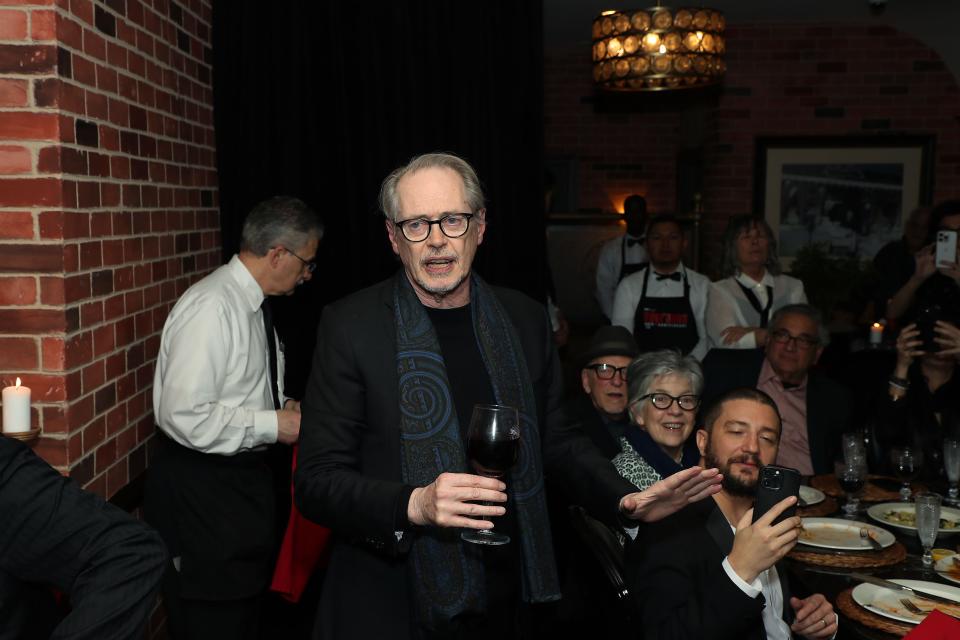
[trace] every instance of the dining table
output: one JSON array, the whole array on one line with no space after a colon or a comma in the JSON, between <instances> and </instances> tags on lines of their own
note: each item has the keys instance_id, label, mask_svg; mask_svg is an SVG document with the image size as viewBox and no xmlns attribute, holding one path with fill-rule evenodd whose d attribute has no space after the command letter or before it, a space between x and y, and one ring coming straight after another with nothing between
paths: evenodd
<instances>
[{"instance_id":1,"label":"dining table","mask_svg":"<svg viewBox=\"0 0 960 640\"><path fill-rule=\"evenodd\" d=\"M922 549L915 529L886 521L890 513L911 512L912 503L902 501L897 493L892 491L886 477L869 476L861 497L860 508L854 516L845 518L839 507L846 501L834 475L830 474L808 479L809 487L801 487L801 508L797 511L804 521L804 532L799 543L785 560L791 579L800 584L793 590L824 594L833 604L839 615L838 639L890 640L905 636L915 625L889 618L856 603L851 590L865 581L853 575L859 573L886 579L921 580L946 589L957 588L960 595L960 570L950 579L930 568L924 568L921 558ZM841 550L817 545L813 533L822 528L844 528L844 522L853 531L860 529L870 531L870 537L884 540L883 549L874 541L874 549ZM958 518L957 532L939 532L934 546L942 551L956 553L960 544L960 511L945 505L944 509L947 519ZM931 490L924 485L913 483L914 492Z\"/></svg>"}]
</instances>

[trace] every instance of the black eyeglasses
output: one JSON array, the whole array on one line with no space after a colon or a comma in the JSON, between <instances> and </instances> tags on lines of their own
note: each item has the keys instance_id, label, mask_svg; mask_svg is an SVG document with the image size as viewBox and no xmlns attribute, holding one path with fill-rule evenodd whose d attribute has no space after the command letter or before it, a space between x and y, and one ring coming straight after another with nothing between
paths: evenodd
<instances>
[{"instance_id":1,"label":"black eyeglasses","mask_svg":"<svg viewBox=\"0 0 960 640\"><path fill-rule=\"evenodd\" d=\"M414 218L393 223L399 228L406 239L411 242L422 242L430 235L433 225L438 225L442 233L449 238L459 238L468 231L470 219L475 215L471 213L448 213L435 220L431 220L424 218Z\"/></svg>"},{"instance_id":2,"label":"black eyeglasses","mask_svg":"<svg viewBox=\"0 0 960 640\"><path fill-rule=\"evenodd\" d=\"M770 333L770 337L778 344L786 344L793 340L797 347L804 350L812 348L819 345L819 339L806 335L794 336L784 329L778 329Z\"/></svg>"},{"instance_id":3,"label":"black eyeglasses","mask_svg":"<svg viewBox=\"0 0 960 640\"><path fill-rule=\"evenodd\" d=\"M663 410L669 409L675 401L681 409L685 411L693 411L699 406L700 402L699 396L693 395L684 395L677 397L664 393L654 393L641 396L636 400L641 401L649 398L652 405L657 408Z\"/></svg>"},{"instance_id":4,"label":"black eyeglasses","mask_svg":"<svg viewBox=\"0 0 960 640\"><path fill-rule=\"evenodd\" d=\"M306 269L308 273L312 274L315 270L317 266L315 262L305 260L296 253L289 249L283 247L287 252L295 257L302 262Z\"/></svg>"},{"instance_id":5,"label":"black eyeglasses","mask_svg":"<svg viewBox=\"0 0 960 640\"><path fill-rule=\"evenodd\" d=\"M622 380L626 382L626 374L628 367L615 367L615 366L603 363L589 365L583 368L593 370L598 378L604 380L612 380L618 372Z\"/></svg>"}]
</instances>

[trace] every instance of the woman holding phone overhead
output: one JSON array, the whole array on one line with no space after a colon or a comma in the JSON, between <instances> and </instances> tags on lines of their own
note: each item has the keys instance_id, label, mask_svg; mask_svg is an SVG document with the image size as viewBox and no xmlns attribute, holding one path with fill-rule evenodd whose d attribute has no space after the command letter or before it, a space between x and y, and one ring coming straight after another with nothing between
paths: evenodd
<instances>
[{"instance_id":1,"label":"woman holding phone overhead","mask_svg":"<svg viewBox=\"0 0 960 640\"><path fill-rule=\"evenodd\" d=\"M767 324L777 310L786 305L807 302L802 281L782 274L776 251L776 240L769 225L761 218L749 214L730 217L724 236L722 268L725 278L711 284L707 306L706 321L708 334L713 345L720 348L754 348L765 346L768 335Z\"/></svg>"},{"instance_id":2,"label":"woman holding phone overhead","mask_svg":"<svg viewBox=\"0 0 960 640\"><path fill-rule=\"evenodd\" d=\"M944 234L939 232L960 231L960 200L948 200L938 204L931 210L928 243L916 256L916 267L913 275L893 296L887 304L887 320L902 319L906 322L912 322L925 310L935 304L956 321L960 318L960 267L957 255L955 234ZM946 242L953 240L953 262L948 259L949 250L943 241L938 251L938 235Z\"/></svg>"},{"instance_id":3,"label":"woman holding phone overhead","mask_svg":"<svg viewBox=\"0 0 960 640\"><path fill-rule=\"evenodd\" d=\"M660 350L641 354L628 368L628 409L632 422L620 439L622 451L612 461L619 473L642 490L670 475L699 463L700 455L691 437L704 380L699 362L692 356L683 356L676 350Z\"/></svg>"}]
</instances>

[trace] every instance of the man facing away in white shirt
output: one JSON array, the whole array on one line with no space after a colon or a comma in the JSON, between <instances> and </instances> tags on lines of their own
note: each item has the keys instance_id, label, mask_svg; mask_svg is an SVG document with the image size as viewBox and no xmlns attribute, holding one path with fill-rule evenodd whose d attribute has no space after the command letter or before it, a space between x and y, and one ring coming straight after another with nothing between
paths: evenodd
<instances>
[{"instance_id":1,"label":"man facing away in white shirt","mask_svg":"<svg viewBox=\"0 0 960 640\"><path fill-rule=\"evenodd\" d=\"M173 558L162 587L171 635L174 639L210 637L227 638L256 637L261 597L267 587L274 557L275 490L266 452L270 445L297 443L300 429L299 403L283 395L283 355L278 345L266 296L292 294L296 286L311 278L323 226L315 212L295 198L279 196L261 202L249 213L243 228L240 252L224 265L189 288L170 312L163 330L154 381L154 413L159 428L157 452L149 467L145 498L145 516L160 532Z\"/></svg>"}]
</instances>

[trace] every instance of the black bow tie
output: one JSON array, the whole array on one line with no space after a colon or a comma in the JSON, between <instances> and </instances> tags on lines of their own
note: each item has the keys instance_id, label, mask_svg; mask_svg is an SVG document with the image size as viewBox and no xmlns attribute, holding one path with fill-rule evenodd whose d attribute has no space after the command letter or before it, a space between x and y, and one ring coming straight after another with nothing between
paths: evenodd
<instances>
[{"instance_id":1,"label":"black bow tie","mask_svg":"<svg viewBox=\"0 0 960 640\"><path fill-rule=\"evenodd\" d=\"M626 240L626 245L628 248L633 246L642 244L642 239L637 239L629 237L627 237Z\"/></svg>"},{"instance_id":2,"label":"black bow tie","mask_svg":"<svg viewBox=\"0 0 960 640\"><path fill-rule=\"evenodd\" d=\"M679 282L682 278L681 273L679 271L669 274L662 274L654 271L657 281L667 280L671 280Z\"/></svg>"}]
</instances>

